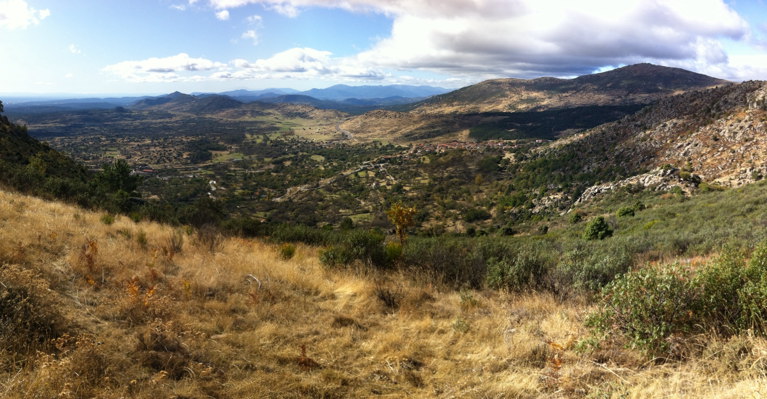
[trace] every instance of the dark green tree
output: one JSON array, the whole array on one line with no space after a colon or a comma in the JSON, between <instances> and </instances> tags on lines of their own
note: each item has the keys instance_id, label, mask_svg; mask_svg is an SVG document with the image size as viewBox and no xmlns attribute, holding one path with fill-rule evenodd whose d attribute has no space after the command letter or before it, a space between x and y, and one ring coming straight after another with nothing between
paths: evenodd
<instances>
[{"instance_id":1,"label":"dark green tree","mask_svg":"<svg viewBox=\"0 0 767 399\"><path fill-rule=\"evenodd\" d=\"M102 171L95 175L91 183L92 190L99 206L111 212L130 212L137 203L131 199L139 196L137 190L142 178L139 176L132 174L132 169L125 160L118 160L110 164L105 164Z\"/></svg>"},{"instance_id":2,"label":"dark green tree","mask_svg":"<svg viewBox=\"0 0 767 399\"><path fill-rule=\"evenodd\" d=\"M613 232L609 225L602 216L598 216L590 222L587 225L583 235L584 239L589 240L603 239L611 236Z\"/></svg>"},{"instance_id":3,"label":"dark green tree","mask_svg":"<svg viewBox=\"0 0 767 399\"><path fill-rule=\"evenodd\" d=\"M132 169L125 160L120 159L110 164L105 164L102 171L96 175L95 180L98 187L106 192L111 193L123 191L131 195L135 193L141 181L141 176L132 174Z\"/></svg>"}]
</instances>

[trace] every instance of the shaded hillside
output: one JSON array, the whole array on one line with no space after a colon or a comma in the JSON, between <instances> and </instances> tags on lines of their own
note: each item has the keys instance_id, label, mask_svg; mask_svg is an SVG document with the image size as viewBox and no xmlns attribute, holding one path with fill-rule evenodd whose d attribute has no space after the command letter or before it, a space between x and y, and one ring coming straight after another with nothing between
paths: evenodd
<instances>
[{"instance_id":1,"label":"shaded hillside","mask_svg":"<svg viewBox=\"0 0 767 399\"><path fill-rule=\"evenodd\" d=\"M410 110L399 114L374 112L356 117L343 125L344 129L364 137L375 137L404 142L434 138L447 139L458 137L471 137L476 139L529 137L552 138L579 131L619 119L654 101L675 94L729 84L729 82L684 70L645 64L638 64L606 72L571 79L541 78L529 80L513 79L490 80L429 99L411 106ZM391 124L392 119L405 120L406 124Z\"/></svg>"},{"instance_id":2,"label":"shaded hillside","mask_svg":"<svg viewBox=\"0 0 767 399\"><path fill-rule=\"evenodd\" d=\"M87 172L82 166L66 156L33 138L27 134L27 127L11 123L6 116L0 115L0 183L17 190L43 196L83 201L83 197L87 180ZM0 112L3 105L0 101Z\"/></svg>"},{"instance_id":3,"label":"shaded hillside","mask_svg":"<svg viewBox=\"0 0 767 399\"><path fill-rule=\"evenodd\" d=\"M150 98L139 101L130 107L136 110L148 110L197 114L210 114L237 107L243 103L227 96L215 95L203 96L199 97L177 92L174 93L164 96Z\"/></svg>"},{"instance_id":4,"label":"shaded hillside","mask_svg":"<svg viewBox=\"0 0 767 399\"><path fill-rule=\"evenodd\" d=\"M133 174L128 164L120 160L99 165L103 169L97 172L90 172L80 163L32 137L27 132L27 127L12 123L4 116L0 115L0 187L45 198L65 200L86 207L103 209L112 212L129 212L137 209L142 202L136 190L141 179ZM0 112L3 105L0 101Z\"/></svg>"},{"instance_id":5,"label":"shaded hillside","mask_svg":"<svg viewBox=\"0 0 767 399\"><path fill-rule=\"evenodd\" d=\"M507 112L594 105L646 104L671 94L723 85L729 82L685 70L648 64L636 64L601 73L581 76L573 79L541 78L529 80L513 79L499 79L486 81L442 95L435 96L414 107L414 111L420 113L447 113L490 112L494 111Z\"/></svg>"},{"instance_id":6,"label":"shaded hillside","mask_svg":"<svg viewBox=\"0 0 767 399\"><path fill-rule=\"evenodd\" d=\"M699 181L737 186L767 177L767 164L764 155L767 151L767 107L764 102L767 97L767 84L754 81L666 98L634 115L618 122L602 126L583 134L553 145L554 149L546 157L570 157L566 154L577 154L577 162L567 162L565 174L575 174L589 170L612 170L621 172L605 180L631 176L667 165L687 173L688 178L694 183Z\"/></svg>"},{"instance_id":7,"label":"shaded hillside","mask_svg":"<svg viewBox=\"0 0 767 399\"><path fill-rule=\"evenodd\" d=\"M373 86L352 86L340 84L322 89L313 89L300 93L302 94L320 99L331 100L366 99L377 99L394 97L413 98L422 98L444 93L446 89L436 87L426 86L397 85Z\"/></svg>"},{"instance_id":8,"label":"shaded hillside","mask_svg":"<svg viewBox=\"0 0 767 399\"><path fill-rule=\"evenodd\" d=\"M102 135L113 137L138 134L154 136L203 135L227 135L243 137L246 132L270 133L275 132L294 132L298 134L306 133L313 139L339 139L343 137L336 127L347 114L331 109L325 110L302 104L274 104L262 102L243 103L229 97L216 95L194 96L178 93L168 95L144 99L127 108L98 109L46 112L16 112L12 114L16 120L29 126L30 132L37 137L52 137Z\"/></svg>"}]
</instances>

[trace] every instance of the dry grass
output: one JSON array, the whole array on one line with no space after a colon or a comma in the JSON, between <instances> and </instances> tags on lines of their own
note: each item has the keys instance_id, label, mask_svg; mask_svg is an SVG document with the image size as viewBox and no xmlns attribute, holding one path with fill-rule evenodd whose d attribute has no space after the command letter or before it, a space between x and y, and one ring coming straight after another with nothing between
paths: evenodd
<instances>
[{"instance_id":1,"label":"dry grass","mask_svg":"<svg viewBox=\"0 0 767 399\"><path fill-rule=\"evenodd\" d=\"M28 274L36 289L48 293L43 314L62 316L64 322L35 353L6 347L0 354L0 398L56 397L65 398L247 397L284 398L296 397L593 398L744 398L767 396L767 342L748 336L722 341L707 338L693 344L695 356L686 362L660 365L620 346L577 352L578 343L589 337L582 323L589 304L563 303L545 294L511 295L493 291L448 291L414 284L407 276L395 274L359 275L322 268L315 248L298 245L292 259L286 260L278 246L254 240L217 237L204 239L167 226L150 223L134 223L122 216L107 226L99 214L0 191L0 259L5 280Z\"/></svg>"}]
</instances>

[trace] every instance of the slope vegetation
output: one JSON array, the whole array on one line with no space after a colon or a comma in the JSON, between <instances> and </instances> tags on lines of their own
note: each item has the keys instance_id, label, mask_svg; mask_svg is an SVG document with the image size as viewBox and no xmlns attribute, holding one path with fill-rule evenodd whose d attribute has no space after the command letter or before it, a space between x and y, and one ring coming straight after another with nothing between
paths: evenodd
<instances>
[{"instance_id":1,"label":"slope vegetation","mask_svg":"<svg viewBox=\"0 0 767 399\"><path fill-rule=\"evenodd\" d=\"M486 289L453 291L437 285L419 283L404 274L363 269L330 269L320 264L316 248L223 237L201 231L194 233L150 223L134 223L123 217L110 218L78 208L0 191L0 304L3 308L0 330L3 398L54 397L90 398L223 397L519 397L523 398L640 397L666 397L735 398L764 391L765 368L763 354L767 349L765 340L745 335L727 339L707 337L705 349L693 349L694 357L655 366L640 353L620 348L620 341L587 350L590 337L582 324L589 306L580 301L560 301L545 293L510 294ZM686 346L698 348L695 340Z\"/></svg>"},{"instance_id":2,"label":"slope vegetation","mask_svg":"<svg viewBox=\"0 0 767 399\"><path fill-rule=\"evenodd\" d=\"M453 138L460 132L471 133L474 139L536 137L550 139L566 134L594 127L636 112L642 106L674 94L730 84L729 82L684 70L647 64L638 64L600 73L571 79L541 78L529 80L513 79L499 79L486 81L445 94L435 96L420 103L414 104L408 112L376 111L352 118L342 126L356 135L372 138L376 137L396 141L421 141L434 138L443 140Z\"/></svg>"}]
</instances>

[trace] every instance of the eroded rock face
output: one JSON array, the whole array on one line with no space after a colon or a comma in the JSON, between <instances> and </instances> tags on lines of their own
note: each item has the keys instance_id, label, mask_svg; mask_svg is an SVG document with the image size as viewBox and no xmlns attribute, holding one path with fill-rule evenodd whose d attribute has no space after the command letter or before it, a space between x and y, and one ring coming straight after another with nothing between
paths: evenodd
<instances>
[{"instance_id":1,"label":"eroded rock face","mask_svg":"<svg viewBox=\"0 0 767 399\"><path fill-rule=\"evenodd\" d=\"M618 181L593 186L586 189L580 197L575 201L574 205L582 204L596 198L601 195L609 193L621 188L628 187L636 187L644 190L667 191L675 187L679 187L684 193L690 193L695 187L694 183L680 177L680 170L676 168L660 167L649 172Z\"/></svg>"},{"instance_id":2,"label":"eroded rock face","mask_svg":"<svg viewBox=\"0 0 767 399\"><path fill-rule=\"evenodd\" d=\"M704 91L684 94L664 100L616 123L601 126L578 136L566 139L557 147L551 146L552 151L558 148L577 152L584 159L582 171L616 168L624 170L623 176L637 174L623 180L597 185L587 189L578 201L583 202L598 194L631 184L663 190L676 185L688 192L690 183L679 178L679 173L671 175L658 169L664 165L685 169L685 179L692 173L702 181L730 187L742 186L767 177L767 82L752 81Z\"/></svg>"},{"instance_id":3,"label":"eroded rock face","mask_svg":"<svg viewBox=\"0 0 767 399\"><path fill-rule=\"evenodd\" d=\"M760 89L755 91L748 96L748 110L767 110L767 86L764 86Z\"/></svg>"}]
</instances>

